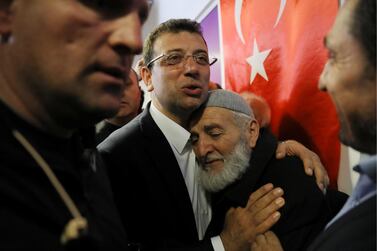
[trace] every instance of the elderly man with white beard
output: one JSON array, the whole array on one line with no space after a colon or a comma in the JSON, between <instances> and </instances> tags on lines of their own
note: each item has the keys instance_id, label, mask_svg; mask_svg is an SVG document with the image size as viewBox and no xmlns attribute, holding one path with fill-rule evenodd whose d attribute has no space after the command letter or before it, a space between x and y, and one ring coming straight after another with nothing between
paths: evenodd
<instances>
[{"instance_id":1,"label":"elderly man with white beard","mask_svg":"<svg viewBox=\"0 0 377 251\"><path fill-rule=\"evenodd\" d=\"M219 234L224 225L225 213L231 208L244 207L248 201L249 195L263 185L271 183L276 187L280 187L284 192L285 204L280 211L281 215L279 220L271 230L278 236L285 250L304 250L334 215L345 200L345 194L336 194L336 203L330 204L326 197L318 188L313 177L305 175L301 160L295 157L289 157L279 160L274 157L277 141L267 129L260 129L252 111L247 103L237 94L222 89L210 92L208 99L197 112L193 115L190 126L191 130L191 141L200 166L199 179L203 187L211 194L213 214L212 220L206 234L208 235Z\"/></svg>"}]
</instances>

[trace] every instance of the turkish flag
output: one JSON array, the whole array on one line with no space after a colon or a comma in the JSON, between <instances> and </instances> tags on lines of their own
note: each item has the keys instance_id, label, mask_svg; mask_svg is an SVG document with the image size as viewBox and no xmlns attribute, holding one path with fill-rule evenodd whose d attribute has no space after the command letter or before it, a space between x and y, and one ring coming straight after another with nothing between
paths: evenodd
<instances>
[{"instance_id":1,"label":"turkish flag","mask_svg":"<svg viewBox=\"0 0 377 251\"><path fill-rule=\"evenodd\" d=\"M338 139L339 126L335 109L328 95L318 90L318 79L327 57L323 44L323 38L330 29L338 10L338 1L330 0L315 1L305 0L288 1L284 0L220 0L221 39L224 61L224 76L225 88L238 92L251 91L265 98L271 108L271 128L273 132L280 140L295 139L314 151L319 155L329 174L332 188L336 186L340 156L340 143Z\"/></svg>"}]
</instances>

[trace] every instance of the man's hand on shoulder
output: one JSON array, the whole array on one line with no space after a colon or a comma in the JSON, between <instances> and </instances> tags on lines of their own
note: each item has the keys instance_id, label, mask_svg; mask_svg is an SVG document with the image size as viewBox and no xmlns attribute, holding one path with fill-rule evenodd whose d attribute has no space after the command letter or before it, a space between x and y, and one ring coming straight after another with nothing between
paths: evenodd
<instances>
[{"instance_id":1,"label":"man's hand on shoulder","mask_svg":"<svg viewBox=\"0 0 377 251\"><path fill-rule=\"evenodd\" d=\"M312 176L314 173L318 187L324 192L329 184L329 177L326 170L322 164L318 155L304 146L300 143L294 140L288 140L279 143L276 152L276 158L279 159L283 158L287 156L297 156L302 160L306 174Z\"/></svg>"}]
</instances>

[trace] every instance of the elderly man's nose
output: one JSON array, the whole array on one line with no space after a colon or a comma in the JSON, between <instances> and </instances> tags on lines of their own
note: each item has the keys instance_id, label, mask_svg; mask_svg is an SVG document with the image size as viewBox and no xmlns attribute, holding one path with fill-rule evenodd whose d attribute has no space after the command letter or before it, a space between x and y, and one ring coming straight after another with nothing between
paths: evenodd
<instances>
[{"instance_id":1,"label":"elderly man's nose","mask_svg":"<svg viewBox=\"0 0 377 251\"><path fill-rule=\"evenodd\" d=\"M212 151L213 148L211 144L204 140L199 140L197 146L198 144L198 150L200 157L204 157L205 156Z\"/></svg>"}]
</instances>

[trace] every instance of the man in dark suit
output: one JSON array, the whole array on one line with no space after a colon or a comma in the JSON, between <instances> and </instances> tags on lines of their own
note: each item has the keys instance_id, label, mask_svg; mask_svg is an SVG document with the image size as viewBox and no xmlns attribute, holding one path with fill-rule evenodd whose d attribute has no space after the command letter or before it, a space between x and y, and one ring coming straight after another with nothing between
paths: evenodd
<instances>
[{"instance_id":1,"label":"man in dark suit","mask_svg":"<svg viewBox=\"0 0 377 251\"><path fill-rule=\"evenodd\" d=\"M335 104L340 122L340 138L343 143L362 152L372 156L356 166L354 170L360 173L359 179L349 199L341 210L310 246L309 250L322 250L326 251L341 250L376 250L376 121L376 0L348 0L340 11L331 30L324 40L330 56L321 76L319 83L320 89L328 92ZM280 250L278 239L271 232L266 236L262 236L256 240L255 250Z\"/></svg>"},{"instance_id":2,"label":"man in dark suit","mask_svg":"<svg viewBox=\"0 0 377 251\"><path fill-rule=\"evenodd\" d=\"M328 206L324 195L317 186L313 177L305 175L301 161L295 157L289 157L279 160L274 157L277 141L267 128L260 132L258 123L251 108L241 96L232 92L223 90L217 90L209 93L207 101L194 113L190 128L192 145L200 165L199 178L201 185L208 191L212 193L212 204L213 216L207 234L212 235L218 234L224 224L224 216L231 207L244 207L249 199L249 195L265 184L270 183L283 189L285 204L280 211L281 216L278 222L272 229L279 237L285 250L303 250L323 228L328 221L334 215Z\"/></svg>"},{"instance_id":3,"label":"man in dark suit","mask_svg":"<svg viewBox=\"0 0 377 251\"><path fill-rule=\"evenodd\" d=\"M185 128L186 124L191 113L204 102L207 96L210 64L206 45L201 33L199 24L189 20L172 20L163 24L150 35L144 49L144 62L148 62L142 71L144 81L151 92L152 101L141 115L106 139L98 148L108 165L116 202L123 222L133 246L139 247L144 250L188 247L206 250L212 250L212 242L208 240L200 243L210 219L211 211L204 192L196 182L195 156L191 150L189 139L190 134Z\"/></svg>"},{"instance_id":4,"label":"man in dark suit","mask_svg":"<svg viewBox=\"0 0 377 251\"><path fill-rule=\"evenodd\" d=\"M180 247L195 247L205 250L226 246L228 250L241 250L255 234L248 221L238 220L240 215L249 211L236 210L228 215L228 225L224 228L225 234L201 242L211 218L211 208L204 190L197 184L197 167L191 146L190 133L186 130L191 113L201 105L207 97L210 67L215 60L209 58L207 46L202 35L199 24L194 21L183 19L166 21L155 29L146 40L143 51L145 65L142 69L142 77L151 95L152 101L141 114L128 124L109 136L98 148L108 166L108 170L112 183L115 199L132 245L146 249L150 248L157 249ZM266 224L272 224L277 220L269 217ZM237 240L230 240L229 236L237 237Z\"/></svg>"}]
</instances>

